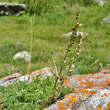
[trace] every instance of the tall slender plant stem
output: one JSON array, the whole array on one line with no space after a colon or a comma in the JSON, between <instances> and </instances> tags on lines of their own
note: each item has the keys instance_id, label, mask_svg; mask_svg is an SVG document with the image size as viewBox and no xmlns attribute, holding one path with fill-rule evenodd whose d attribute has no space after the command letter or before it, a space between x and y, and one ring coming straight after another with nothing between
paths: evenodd
<instances>
[{"instance_id":1,"label":"tall slender plant stem","mask_svg":"<svg viewBox=\"0 0 110 110\"><path fill-rule=\"evenodd\" d=\"M54 97L54 99L56 95L56 91L60 91L63 86L64 79L65 79L63 75L64 75L63 71L64 67L65 64L68 57L69 52L71 52L71 49L75 42L77 36L79 39L78 47L76 51L76 56L78 56L80 52L80 47L82 43L81 41L82 35L82 33L77 31L78 27L82 26L81 25L79 21L80 12L79 11L76 15L76 20L77 22L75 26L72 30L72 34L70 39L69 44L64 55L64 57L61 63L59 70L58 75L56 75L55 79L55 83L53 87L53 89L52 96L49 97L47 102L45 103L48 103L51 99L52 98ZM68 68L65 74L66 74L66 76L71 75L72 70L71 72L72 65L74 61L74 56L73 59L72 57ZM57 86L60 81L60 87L59 85L57 89Z\"/></svg>"},{"instance_id":2,"label":"tall slender plant stem","mask_svg":"<svg viewBox=\"0 0 110 110\"><path fill-rule=\"evenodd\" d=\"M35 7L34 11L34 15L32 19L30 21L31 24L30 29L30 39L31 37L30 44L30 55L29 68L29 79L30 77L31 71L32 59L31 61L32 57L32 50L35 43L35 41L33 44L34 32L34 26L35 22L36 10L36 3L35 1L35 6L33 7Z\"/></svg>"}]
</instances>

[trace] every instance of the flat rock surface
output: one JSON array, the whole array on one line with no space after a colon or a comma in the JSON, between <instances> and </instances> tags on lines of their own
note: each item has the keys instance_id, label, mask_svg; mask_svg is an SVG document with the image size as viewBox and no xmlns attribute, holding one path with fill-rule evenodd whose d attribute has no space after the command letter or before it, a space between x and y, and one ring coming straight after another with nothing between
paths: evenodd
<instances>
[{"instance_id":1,"label":"flat rock surface","mask_svg":"<svg viewBox=\"0 0 110 110\"><path fill-rule=\"evenodd\" d=\"M94 74L78 75L70 76L64 81L64 85L66 86L75 89L72 91L74 92L70 94L65 96L63 99L64 100L60 100L53 104L49 107L48 107L43 110L108 110L110 102L110 87L108 86L110 83L110 75L109 73L105 73L101 72L99 73Z\"/></svg>"},{"instance_id":2,"label":"flat rock surface","mask_svg":"<svg viewBox=\"0 0 110 110\"><path fill-rule=\"evenodd\" d=\"M108 16L104 18L103 17L103 21L107 23L110 23L110 16Z\"/></svg>"}]
</instances>

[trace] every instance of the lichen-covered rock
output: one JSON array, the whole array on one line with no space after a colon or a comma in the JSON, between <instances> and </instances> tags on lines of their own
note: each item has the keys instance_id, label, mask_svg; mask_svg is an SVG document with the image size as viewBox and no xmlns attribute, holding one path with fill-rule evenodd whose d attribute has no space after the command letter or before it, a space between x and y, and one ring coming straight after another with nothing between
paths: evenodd
<instances>
[{"instance_id":1,"label":"lichen-covered rock","mask_svg":"<svg viewBox=\"0 0 110 110\"><path fill-rule=\"evenodd\" d=\"M72 91L74 92L70 94L65 96L63 99L63 100L58 101L50 106L50 107L43 109L46 110L108 110L108 107L110 103L110 86L109 88L110 80L110 75L109 73L105 73L101 72L99 73L93 74L79 75L69 76L64 82L64 86L71 87L69 88L75 89Z\"/></svg>"},{"instance_id":2,"label":"lichen-covered rock","mask_svg":"<svg viewBox=\"0 0 110 110\"><path fill-rule=\"evenodd\" d=\"M15 79L21 76L21 74L17 73L14 74L6 77L5 77L1 79L0 80L0 84L4 83L10 80Z\"/></svg>"},{"instance_id":3,"label":"lichen-covered rock","mask_svg":"<svg viewBox=\"0 0 110 110\"><path fill-rule=\"evenodd\" d=\"M102 70L101 73L110 73L110 69L108 70Z\"/></svg>"},{"instance_id":4,"label":"lichen-covered rock","mask_svg":"<svg viewBox=\"0 0 110 110\"><path fill-rule=\"evenodd\" d=\"M19 81L24 81L22 82L27 81L31 82L34 78L35 80L40 74L42 79L43 79L47 77L48 76L50 76L51 78L52 74L50 68L43 68L43 69L33 72L30 74L25 75L18 78Z\"/></svg>"},{"instance_id":5,"label":"lichen-covered rock","mask_svg":"<svg viewBox=\"0 0 110 110\"><path fill-rule=\"evenodd\" d=\"M30 82L34 79L38 77L40 75L41 75L41 79L43 79L47 77L48 76L50 76L51 78L52 74L50 68L45 68L40 70L30 73L32 74L27 74L23 76L22 76L19 74L14 74L1 79L0 80L0 86L7 86L14 83L16 81L20 81L24 82L25 81Z\"/></svg>"},{"instance_id":6,"label":"lichen-covered rock","mask_svg":"<svg viewBox=\"0 0 110 110\"><path fill-rule=\"evenodd\" d=\"M20 13L26 9L26 8L25 4L9 3L7 2L1 2L0 5L0 13L1 17L3 15L15 15L19 13Z\"/></svg>"},{"instance_id":7,"label":"lichen-covered rock","mask_svg":"<svg viewBox=\"0 0 110 110\"><path fill-rule=\"evenodd\" d=\"M71 93L71 94L65 96L63 100L58 101L54 104L49 107L44 109L45 110L108 110L107 107L108 109L108 105L110 102L110 90L104 89L106 90L96 90L98 91L92 90L81 90L83 91L82 94L75 93Z\"/></svg>"}]
</instances>

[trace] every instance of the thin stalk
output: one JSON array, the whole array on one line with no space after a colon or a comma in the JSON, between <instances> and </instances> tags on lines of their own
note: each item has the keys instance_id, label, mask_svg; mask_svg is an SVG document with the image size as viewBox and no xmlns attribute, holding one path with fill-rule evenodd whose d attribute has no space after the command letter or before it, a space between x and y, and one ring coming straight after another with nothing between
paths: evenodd
<instances>
[{"instance_id":1,"label":"thin stalk","mask_svg":"<svg viewBox=\"0 0 110 110\"><path fill-rule=\"evenodd\" d=\"M76 37L80 37L79 38L78 50L75 52L79 52L80 48L80 46L81 40L80 42L81 38L81 34L77 35L78 34L77 29L77 28L81 26L81 24L79 24L79 17L80 13L79 11L76 15L76 20L77 22L74 28L73 29L72 35L70 39L69 44L66 51L63 59L60 66L58 75L57 76L56 78L55 76L55 83L53 87L53 89L52 96L49 97L47 103L46 101L46 105L51 99L51 98L56 96L55 92L56 94L56 91L60 91L63 86L62 85L64 81L64 78L62 81L63 75L63 69L64 65L66 62L68 55L68 53L72 50L70 50L75 41ZM69 72L72 66L74 59L73 57L71 60L71 62L68 69L66 73L66 76L70 75L69 74ZM59 83L60 81L60 86L57 88L58 81Z\"/></svg>"},{"instance_id":2,"label":"thin stalk","mask_svg":"<svg viewBox=\"0 0 110 110\"><path fill-rule=\"evenodd\" d=\"M30 29L31 36L30 47L30 54L29 67L29 79L30 77L31 71L32 59L31 61L32 57L32 50L35 43L33 43L34 33L34 26L35 22L36 10L36 2L35 4L34 15L32 19L31 21L30 19L31 24Z\"/></svg>"}]
</instances>

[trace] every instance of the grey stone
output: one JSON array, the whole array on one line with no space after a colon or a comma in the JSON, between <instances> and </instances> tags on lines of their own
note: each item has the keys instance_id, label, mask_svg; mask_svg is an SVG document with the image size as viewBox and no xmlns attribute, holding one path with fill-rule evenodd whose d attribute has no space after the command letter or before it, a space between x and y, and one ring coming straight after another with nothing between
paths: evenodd
<instances>
[{"instance_id":1,"label":"grey stone","mask_svg":"<svg viewBox=\"0 0 110 110\"><path fill-rule=\"evenodd\" d=\"M1 79L0 80L0 84L8 81L9 80L15 79L21 76L21 74L17 73L14 74L6 77L5 77Z\"/></svg>"},{"instance_id":2,"label":"grey stone","mask_svg":"<svg viewBox=\"0 0 110 110\"><path fill-rule=\"evenodd\" d=\"M1 2L0 5L0 14L1 16L6 15L17 15L15 14L19 15L19 13L22 14L20 13L26 9L26 8L25 4L9 3L7 2Z\"/></svg>"},{"instance_id":3,"label":"grey stone","mask_svg":"<svg viewBox=\"0 0 110 110\"><path fill-rule=\"evenodd\" d=\"M103 72L99 73L101 72L94 74L78 75L76 75L68 76L66 81L64 85L66 86L74 89L73 93L71 93L68 95L64 96L64 98L60 100L58 100L53 104L43 110L52 110L56 109L59 110L61 108L65 108L65 110L97 110L99 108L101 110L105 110L110 105L108 105L110 102L110 89L107 87L105 86L109 86L109 84L110 74L108 73L104 74ZM93 80L94 79L96 80ZM104 88L105 87L107 88Z\"/></svg>"},{"instance_id":4,"label":"grey stone","mask_svg":"<svg viewBox=\"0 0 110 110\"><path fill-rule=\"evenodd\" d=\"M95 0L93 1L97 3L101 6L102 6L106 3L108 2L104 0Z\"/></svg>"},{"instance_id":5,"label":"grey stone","mask_svg":"<svg viewBox=\"0 0 110 110\"><path fill-rule=\"evenodd\" d=\"M110 16L108 16L104 18L103 17L103 21L107 23L110 23Z\"/></svg>"},{"instance_id":6,"label":"grey stone","mask_svg":"<svg viewBox=\"0 0 110 110\"><path fill-rule=\"evenodd\" d=\"M104 109L108 107L107 106L110 101L110 90L107 89L103 90L97 90L96 93L94 93L91 97L88 95L84 96L83 94L82 98L79 98L77 97L79 96L73 93L70 94L65 97L69 97L67 98L59 101L64 103L63 104L61 107L66 107L66 110L77 110L75 109L82 110L95 110L99 107L101 107L101 110L106 110ZM70 106L66 106L66 103L68 103L68 100L71 99L71 95L76 96L77 98L76 98L78 101L78 103L74 103L69 105ZM43 109L46 110L52 110L57 109L59 110L60 108L57 104L58 100L55 104L53 104L47 108Z\"/></svg>"},{"instance_id":7,"label":"grey stone","mask_svg":"<svg viewBox=\"0 0 110 110\"><path fill-rule=\"evenodd\" d=\"M22 51L24 52L20 52L15 54L13 59L15 60L22 59L23 59L29 62L30 60L30 56L28 52L26 51Z\"/></svg>"},{"instance_id":8,"label":"grey stone","mask_svg":"<svg viewBox=\"0 0 110 110\"><path fill-rule=\"evenodd\" d=\"M8 76L4 78L0 79L0 86L5 86L5 87L9 85L14 83L15 82L20 82L18 81L25 82L32 82L33 79L37 78L37 76L41 75L40 80L41 78L41 80L46 78L48 76L52 77L53 76L51 72L50 68L43 68L43 69L35 71L30 74L25 74L27 75L22 76L18 73Z\"/></svg>"}]
</instances>

